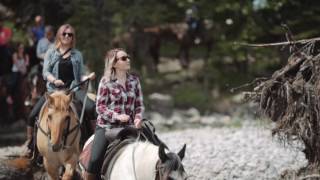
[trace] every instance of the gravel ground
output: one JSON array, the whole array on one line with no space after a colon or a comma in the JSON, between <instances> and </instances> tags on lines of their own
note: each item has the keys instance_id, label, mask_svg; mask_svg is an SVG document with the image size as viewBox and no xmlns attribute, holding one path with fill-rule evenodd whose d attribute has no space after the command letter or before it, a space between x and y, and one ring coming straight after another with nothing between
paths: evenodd
<instances>
[{"instance_id":1,"label":"gravel ground","mask_svg":"<svg viewBox=\"0 0 320 180\"><path fill-rule=\"evenodd\" d=\"M302 153L292 148L286 148L271 137L271 131L264 127L249 125L244 125L241 127L230 127L214 128L204 127L197 129L193 129L179 130L171 132L160 132L159 136L168 144L172 151L178 152L185 142L187 145L187 149L185 157L183 161L186 170L191 177L190 179L203 180L215 179L219 180L226 179L241 179L245 180L268 179L279 179L281 172L287 169L298 169L307 163ZM19 154L21 147L6 147L0 149L0 159L5 158L5 156L13 154Z\"/></svg>"},{"instance_id":2,"label":"gravel ground","mask_svg":"<svg viewBox=\"0 0 320 180\"><path fill-rule=\"evenodd\" d=\"M226 179L226 180L233 179L251 180L262 179L280 179L280 174L285 170L292 169L298 169L307 163L302 153L293 148L285 147L271 137L271 131L265 128L255 126L245 125L240 128L212 128L190 129L179 131L163 133L159 135L169 146L174 152L178 152L185 142L187 145L187 150L183 163L188 174L193 177L189 179L204 180L215 179L219 180Z\"/></svg>"}]
</instances>

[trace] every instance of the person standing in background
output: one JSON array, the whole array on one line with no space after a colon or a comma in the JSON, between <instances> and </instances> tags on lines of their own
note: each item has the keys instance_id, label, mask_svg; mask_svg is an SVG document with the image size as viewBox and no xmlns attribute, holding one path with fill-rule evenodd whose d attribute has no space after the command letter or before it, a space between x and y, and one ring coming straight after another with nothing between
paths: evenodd
<instances>
[{"instance_id":1,"label":"person standing in background","mask_svg":"<svg viewBox=\"0 0 320 180\"><path fill-rule=\"evenodd\" d=\"M42 74L43 64L45 54L50 47L54 45L55 36L54 35L54 31L52 26L49 25L45 27L45 36L39 40L38 45L37 43L36 54L37 58L40 60L39 64L35 65L31 70L29 74L29 79L32 79L35 75L40 74Z\"/></svg>"},{"instance_id":2,"label":"person standing in background","mask_svg":"<svg viewBox=\"0 0 320 180\"><path fill-rule=\"evenodd\" d=\"M6 27L3 24L4 22L3 18L0 17L0 76L7 74L11 72L11 65L9 49L8 45L12 37L12 31L10 28Z\"/></svg>"},{"instance_id":3,"label":"person standing in background","mask_svg":"<svg viewBox=\"0 0 320 180\"><path fill-rule=\"evenodd\" d=\"M38 63L42 60L38 59L36 52L38 42L45 36L45 27L43 17L39 15L37 15L34 20L34 24L29 30L29 42L30 50L29 48L30 60L30 68L31 68L35 65L40 64Z\"/></svg>"},{"instance_id":4,"label":"person standing in background","mask_svg":"<svg viewBox=\"0 0 320 180\"><path fill-rule=\"evenodd\" d=\"M42 61L39 63L43 64L44 57L46 52L54 43L54 31L52 26L49 25L45 27L45 36L39 40L38 44L37 45L37 57Z\"/></svg>"},{"instance_id":5,"label":"person standing in background","mask_svg":"<svg viewBox=\"0 0 320 180\"><path fill-rule=\"evenodd\" d=\"M34 43L35 47L36 46L39 40L45 36L45 29L44 22L42 16L38 15L35 18L35 24L32 28L31 30L32 32Z\"/></svg>"}]
</instances>

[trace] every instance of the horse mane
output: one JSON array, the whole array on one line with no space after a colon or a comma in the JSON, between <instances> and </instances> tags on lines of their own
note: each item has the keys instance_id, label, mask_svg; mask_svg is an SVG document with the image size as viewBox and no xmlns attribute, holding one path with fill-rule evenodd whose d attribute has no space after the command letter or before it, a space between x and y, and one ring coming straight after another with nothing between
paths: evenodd
<instances>
[{"instance_id":1,"label":"horse mane","mask_svg":"<svg viewBox=\"0 0 320 180\"><path fill-rule=\"evenodd\" d=\"M54 106L55 110L64 111L68 110L70 106L69 99L66 95L66 92L64 91L57 91L55 92L50 95L54 100L52 106L53 108Z\"/></svg>"},{"instance_id":2,"label":"horse mane","mask_svg":"<svg viewBox=\"0 0 320 180\"><path fill-rule=\"evenodd\" d=\"M49 107L52 108L53 106L54 110L62 111L65 111L69 109L70 108L70 104L67 103L68 100L66 96L63 95L67 95L65 93L65 91L56 91L50 95L53 99L54 97L54 104L51 106ZM46 100L46 101L42 107L39 113L39 118L43 117L44 113L47 112L48 112L49 108L48 100Z\"/></svg>"}]
</instances>

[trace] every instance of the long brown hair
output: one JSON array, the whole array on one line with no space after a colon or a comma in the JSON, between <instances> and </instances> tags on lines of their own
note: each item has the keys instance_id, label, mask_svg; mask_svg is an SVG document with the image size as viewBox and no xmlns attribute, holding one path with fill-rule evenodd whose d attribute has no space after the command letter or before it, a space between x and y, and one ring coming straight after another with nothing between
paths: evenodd
<instances>
[{"instance_id":1,"label":"long brown hair","mask_svg":"<svg viewBox=\"0 0 320 180\"><path fill-rule=\"evenodd\" d=\"M109 50L106 54L105 58L105 62L104 77L105 77L107 81L109 81L114 78L115 72L115 68L113 67L116 62L116 56L119 51L124 51L125 53L125 50L120 48L116 48Z\"/></svg>"},{"instance_id":2,"label":"long brown hair","mask_svg":"<svg viewBox=\"0 0 320 180\"><path fill-rule=\"evenodd\" d=\"M55 42L55 47L58 48L61 46L61 38L63 33L66 29L70 29L71 30L73 34L71 47L74 48L76 43L76 37L74 28L69 24L65 24L61 26L60 26L57 32Z\"/></svg>"}]
</instances>

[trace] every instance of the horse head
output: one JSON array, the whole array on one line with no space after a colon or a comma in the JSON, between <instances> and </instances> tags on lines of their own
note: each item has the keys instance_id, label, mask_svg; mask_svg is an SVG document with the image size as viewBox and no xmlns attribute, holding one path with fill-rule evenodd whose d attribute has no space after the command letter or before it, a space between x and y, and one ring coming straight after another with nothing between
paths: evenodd
<instances>
[{"instance_id":1,"label":"horse head","mask_svg":"<svg viewBox=\"0 0 320 180\"><path fill-rule=\"evenodd\" d=\"M62 141L63 136L67 136L66 132L68 132L70 124L71 124L71 110L70 105L72 101L73 97L73 93L71 93L67 95L62 91L58 91L56 92L55 92L50 95L46 94L47 103L48 111L47 122L48 132L49 140L50 138L49 144L54 152L56 152L60 150L63 146L63 139Z\"/></svg>"},{"instance_id":2,"label":"horse head","mask_svg":"<svg viewBox=\"0 0 320 180\"><path fill-rule=\"evenodd\" d=\"M186 147L186 143L183 147L177 154L172 152L165 153L165 147L162 143L159 147L159 149L158 154L160 159L160 163L157 166L157 172L159 176L159 180L185 180L187 179L187 175L182 164L182 159L184 158Z\"/></svg>"}]
</instances>

